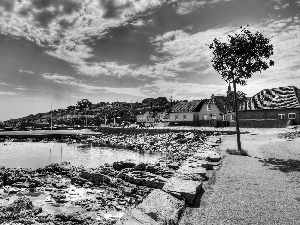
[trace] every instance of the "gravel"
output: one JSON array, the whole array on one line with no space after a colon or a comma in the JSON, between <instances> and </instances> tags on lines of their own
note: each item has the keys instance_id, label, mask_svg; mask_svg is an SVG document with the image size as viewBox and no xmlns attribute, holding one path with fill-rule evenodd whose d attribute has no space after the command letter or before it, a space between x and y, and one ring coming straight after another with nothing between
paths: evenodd
<instances>
[{"instance_id":1,"label":"gravel","mask_svg":"<svg viewBox=\"0 0 300 225\"><path fill-rule=\"evenodd\" d=\"M242 135L242 147L247 150L251 157L231 155L225 153L226 148L236 148L236 135L222 137L221 151L225 156L221 168L210 175L210 180L203 185L204 192L201 198L200 205L196 207L186 209L181 218L179 224L262 224L299 224L300 218L300 150L300 139L298 138L293 141L287 141L283 139L278 139L277 135L279 130L264 131L266 132L257 132L257 135Z\"/></svg>"}]
</instances>

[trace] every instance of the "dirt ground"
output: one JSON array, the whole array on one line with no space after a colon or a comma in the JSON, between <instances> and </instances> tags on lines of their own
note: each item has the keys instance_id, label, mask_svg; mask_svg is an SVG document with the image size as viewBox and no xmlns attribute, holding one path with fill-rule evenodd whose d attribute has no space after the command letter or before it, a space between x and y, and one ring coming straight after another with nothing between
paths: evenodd
<instances>
[{"instance_id":1,"label":"dirt ground","mask_svg":"<svg viewBox=\"0 0 300 225\"><path fill-rule=\"evenodd\" d=\"M218 170L214 171L209 174L209 179L203 186L202 194L199 198L199 202L195 207L186 209L182 216L179 224L197 225L200 224L299 224L300 216L300 137L290 141L278 138L278 132L282 132L282 130L269 130L265 129L257 132L257 135L246 134L242 135L242 148L248 151L250 156L243 156L229 155L225 152L227 148L236 148L236 135L228 136L222 136L222 143L219 150L224 154L224 159L222 165Z\"/></svg>"}]
</instances>

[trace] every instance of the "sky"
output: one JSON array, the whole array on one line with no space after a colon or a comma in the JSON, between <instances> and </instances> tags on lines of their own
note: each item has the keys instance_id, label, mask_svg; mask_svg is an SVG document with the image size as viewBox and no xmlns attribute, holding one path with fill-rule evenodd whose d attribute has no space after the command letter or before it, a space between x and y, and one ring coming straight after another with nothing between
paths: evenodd
<instances>
[{"instance_id":1,"label":"sky","mask_svg":"<svg viewBox=\"0 0 300 225\"><path fill-rule=\"evenodd\" d=\"M52 105L53 109L64 108L86 98L93 103L121 101L130 102L141 102L144 98L163 96L178 100L195 100L209 97L213 94L225 94L228 85L213 68L211 61L213 57L212 50L207 46L215 38L223 38L241 31L240 27L249 25L253 31L258 31L271 40L274 47L274 54L270 59L275 60L275 65L260 73L255 73L245 86L236 87L250 97L263 89L290 86L300 87L300 0L295 0L0 0L0 121L50 111Z\"/></svg>"}]
</instances>

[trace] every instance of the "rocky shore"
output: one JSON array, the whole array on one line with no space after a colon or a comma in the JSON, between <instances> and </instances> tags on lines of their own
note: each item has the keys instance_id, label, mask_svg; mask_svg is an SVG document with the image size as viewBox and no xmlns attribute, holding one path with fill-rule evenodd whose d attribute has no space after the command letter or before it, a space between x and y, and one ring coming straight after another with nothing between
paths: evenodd
<instances>
[{"instance_id":1,"label":"rocky shore","mask_svg":"<svg viewBox=\"0 0 300 225\"><path fill-rule=\"evenodd\" d=\"M130 142L144 150L152 149L165 152L166 156L154 163L136 163L132 161L124 161L116 162L111 165L106 164L97 168L74 167L70 163L54 164L35 170L20 168L0 168L0 175L0 223L30 224L40 223L45 224L115 224L130 224L138 217L160 224L170 221L174 224L186 205L193 205L195 197L198 193L204 180L207 169L212 169L220 163L221 155L214 151L221 139L214 136L196 135L190 132L175 134L171 133L148 136L144 135L137 135L131 140L126 136L106 136L110 143L119 143ZM168 205L167 209L160 204Z\"/></svg>"}]
</instances>

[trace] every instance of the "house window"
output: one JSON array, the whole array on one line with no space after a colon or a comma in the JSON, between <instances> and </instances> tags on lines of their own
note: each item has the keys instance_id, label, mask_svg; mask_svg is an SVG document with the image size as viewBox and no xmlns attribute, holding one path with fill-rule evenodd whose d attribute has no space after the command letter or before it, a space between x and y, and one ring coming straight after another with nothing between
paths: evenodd
<instances>
[{"instance_id":1,"label":"house window","mask_svg":"<svg viewBox=\"0 0 300 225\"><path fill-rule=\"evenodd\" d=\"M183 115L183 119L186 120L186 115Z\"/></svg>"},{"instance_id":2,"label":"house window","mask_svg":"<svg viewBox=\"0 0 300 225\"><path fill-rule=\"evenodd\" d=\"M207 106L207 111L210 111L211 108L209 103Z\"/></svg>"},{"instance_id":3,"label":"house window","mask_svg":"<svg viewBox=\"0 0 300 225\"><path fill-rule=\"evenodd\" d=\"M222 121L225 121L226 120L225 115L222 115Z\"/></svg>"},{"instance_id":4,"label":"house window","mask_svg":"<svg viewBox=\"0 0 300 225\"><path fill-rule=\"evenodd\" d=\"M296 119L296 113L289 113L288 116L289 119Z\"/></svg>"},{"instance_id":5,"label":"house window","mask_svg":"<svg viewBox=\"0 0 300 225\"><path fill-rule=\"evenodd\" d=\"M178 115L175 115L175 120L178 120Z\"/></svg>"},{"instance_id":6,"label":"house window","mask_svg":"<svg viewBox=\"0 0 300 225\"><path fill-rule=\"evenodd\" d=\"M285 114L278 114L278 119L285 119Z\"/></svg>"},{"instance_id":7,"label":"house window","mask_svg":"<svg viewBox=\"0 0 300 225\"><path fill-rule=\"evenodd\" d=\"M212 119L216 119L216 114L212 114Z\"/></svg>"},{"instance_id":8,"label":"house window","mask_svg":"<svg viewBox=\"0 0 300 225\"><path fill-rule=\"evenodd\" d=\"M203 116L203 120L207 120L207 115L205 114L203 114L202 118Z\"/></svg>"},{"instance_id":9,"label":"house window","mask_svg":"<svg viewBox=\"0 0 300 225\"><path fill-rule=\"evenodd\" d=\"M234 115L233 113L231 116L231 121L235 121L236 117L235 113Z\"/></svg>"}]
</instances>

